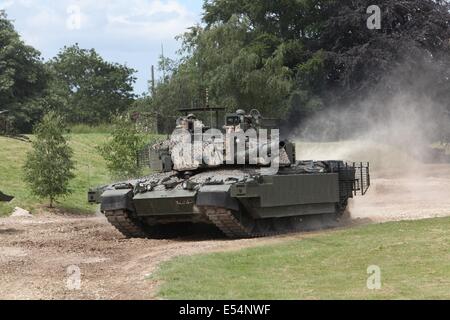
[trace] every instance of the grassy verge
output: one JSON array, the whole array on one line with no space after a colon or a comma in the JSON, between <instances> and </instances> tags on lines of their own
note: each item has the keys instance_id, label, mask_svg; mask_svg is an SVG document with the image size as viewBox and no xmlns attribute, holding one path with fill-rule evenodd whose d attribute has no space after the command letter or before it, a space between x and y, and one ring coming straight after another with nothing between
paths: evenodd
<instances>
[{"instance_id":1,"label":"grassy verge","mask_svg":"<svg viewBox=\"0 0 450 320\"><path fill-rule=\"evenodd\" d=\"M112 133L114 127L110 124L105 124L93 126L82 124L78 124L76 125L72 125L70 128L70 132L73 134L108 134Z\"/></svg>"},{"instance_id":2,"label":"grassy verge","mask_svg":"<svg viewBox=\"0 0 450 320\"><path fill-rule=\"evenodd\" d=\"M242 250L237 252L212 254L178 258L163 264L155 277L163 283L159 293L162 298L175 299L450 299L450 218L408 222L390 223L379 225L370 225L342 231L332 231L320 236L313 236L281 244ZM373 291L367 288L367 268L373 265L381 267L382 289Z\"/></svg>"},{"instance_id":3,"label":"grassy verge","mask_svg":"<svg viewBox=\"0 0 450 320\"><path fill-rule=\"evenodd\" d=\"M74 151L74 159L76 163L75 179L71 183L71 188L74 192L64 199L59 200L58 207L66 211L77 213L91 213L95 211L95 207L88 204L86 194L89 187L103 184L110 181L109 175L106 169L103 158L97 152L96 147L105 142L108 137L108 134L73 134L70 138L70 144ZM31 144L17 140L8 138L0 137L0 190L16 197L11 203L0 203L0 215L5 215L11 213L12 209L17 206L29 210L33 210L47 203L34 197L23 180L22 168L25 161L26 154L31 148Z\"/></svg>"}]
</instances>

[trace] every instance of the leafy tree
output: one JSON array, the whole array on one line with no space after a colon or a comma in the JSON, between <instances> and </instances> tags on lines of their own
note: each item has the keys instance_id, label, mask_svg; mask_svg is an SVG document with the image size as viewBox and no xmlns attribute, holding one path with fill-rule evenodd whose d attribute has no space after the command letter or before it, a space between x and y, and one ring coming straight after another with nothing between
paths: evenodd
<instances>
[{"instance_id":1,"label":"leafy tree","mask_svg":"<svg viewBox=\"0 0 450 320\"><path fill-rule=\"evenodd\" d=\"M227 107L230 111L237 108L248 109L259 108L266 116L285 117L290 108L291 96L295 91L296 69L313 56L307 49L318 32L318 28L323 21L317 1L304 0L258 1L216 0L218 1L206 1L204 7L204 17L205 27L196 26L181 37L183 48L180 53L184 55L177 69L172 75L171 81L159 86L155 98L155 105L160 105L170 110L175 110L188 101L204 101L204 91L209 88L210 104Z\"/></svg>"},{"instance_id":2,"label":"leafy tree","mask_svg":"<svg viewBox=\"0 0 450 320\"><path fill-rule=\"evenodd\" d=\"M74 163L72 159L73 152L64 136L66 131L66 127L62 117L53 112L50 112L43 117L42 121L35 129L35 139L33 143L33 150L28 153L24 167L25 179L29 184L33 194L41 198L48 198L50 202L50 208L53 208L56 198L70 194L69 184L70 180L74 178Z\"/></svg>"},{"instance_id":3,"label":"leafy tree","mask_svg":"<svg viewBox=\"0 0 450 320\"><path fill-rule=\"evenodd\" d=\"M132 104L134 100L133 85L136 79L132 76L136 71L121 64L107 62L93 49L89 50L81 49L77 44L70 47L66 47L53 59L48 64L49 71L52 76L51 84L47 96L47 107L64 115L70 123L77 123L96 124L107 121L115 114L126 111Z\"/></svg>"},{"instance_id":4,"label":"leafy tree","mask_svg":"<svg viewBox=\"0 0 450 320\"><path fill-rule=\"evenodd\" d=\"M233 16L229 22L208 30L197 27L183 36L183 48L182 53L188 56L173 73L170 81L159 85L154 100L155 105L165 108L172 115L177 109L189 107L193 104L200 106L205 106L205 93L208 88L210 105L226 107L230 111L240 108L249 110L257 107L270 116L282 114L286 111L286 100L293 84L291 71L283 66L284 45L273 55L268 52L267 46L272 46L272 38L263 36L252 44L252 37L248 35L249 21Z\"/></svg>"},{"instance_id":5,"label":"leafy tree","mask_svg":"<svg viewBox=\"0 0 450 320\"><path fill-rule=\"evenodd\" d=\"M9 110L14 126L22 132L30 132L34 123L42 117L42 94L47 85L48 77L46 72L39 52L30 46L26 45L20 38L19 34L15 30L13 24L7 18L5 11L0 11L0 109L5 109Z\"/></svg>"},{"instance_id":6,"label":"leafy tree","mask_svg":"<svg viewBox=\"0 0 450 320\"><path fill-rule=\"evenodd\" d=\"M329 12L326 22L323 26L318 44L323 51L325 67L322 72L325 77L326 85L325 90L345 103L350 99L373 92L375 86L381 86L383 91L392 93L404 88L421 91L445 102L439 96L442 91L448 91L449 87L448 78L450 62L450 28L450 8L448 1L418 0L405 0L401 1L389 0L378 1L377 5L381 8L382 17L381 30L369 30L366 26L367 17L366 8L375 3L369 0L328 2L326 12ZM428 79L432 77L433 81L412 82L413 79Z\"/></svg>"},{"instance_id":7,"label":"leafy tree","mask_svg":"<svg viewBox=\"0 0 450 320\"><path fill-rule=\"evenodd\" d=\"M128 116L123 115L115 117L114 124L114 128L112 134L112 139L99 148L101 154L107 163L107 167L114 178L123 179L136 177L142 174L142 169L137 162L137 154L142 150L145 145L144 136L138 132L135 125Z\"/></svg>"},{"instance_id":8,"label":"leafy tree","mask_svg":"<svg viewBox=\"0 0 450 320\"><path fill-rule=\"evenodd\" d=\"M159 85L152 100L152 106L160 113L172 115L178 109L198 100L203 104L205 90L209 88L210 104L226 107L230 110L237 108L249 109L257 107L265 114L296 121L292 125L298 126L300 120L322 111L345 108L372 95L387 97L401 91L420 92L449 110L450 90L450 8L447 0L380 0L376 3L382 10L382 30L368 30L367 25L367 8L375 3L369 0L299 0L262 1L246 0L209 0L204 3L203 26L195 26L180 38L183 42L180 59L169 78ZM372 113L383 113L378 109L373 107Z\"/></svg>"}]
</instances>

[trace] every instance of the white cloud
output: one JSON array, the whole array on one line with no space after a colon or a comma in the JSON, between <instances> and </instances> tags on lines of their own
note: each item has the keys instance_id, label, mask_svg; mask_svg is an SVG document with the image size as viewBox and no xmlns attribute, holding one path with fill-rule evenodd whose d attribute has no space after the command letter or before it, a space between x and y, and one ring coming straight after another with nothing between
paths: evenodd
<instances>
[{"instance_id":1,"label":"white cloud","mask_svg":"<svg viewBox=\"0 0 450 320\"><path fill-rule=\"evenodd\" d=\"M98 6L104 3L102 10L104 10L107 21L104 26L105 32L116 35L132 37L133 38L140 37L144 40L153 39L157 40L172 39L177 35L184 32L188 27L195 24L196 16L186 8L176 1L172 0L166 1L154 0L150 1L146 0L133 0L129 1L125 4L118 5L116 1L114 5L109 1L101 1L96 4Z\"/></svg>"},{"instance_id":2,"label":"white cloud","mask_svg":"<svg viewBox=\"0 0 450 320\"><path fill-rule=\"evenodd\" d=\"M157 39L170 39L183 32L190 26L195 24L197 16L176 0L118 0L114 1L106 0L67 0L57 1L43 0L39 1L21 0L4 0L0 2L0 7L24 9L28 12L22 14L26 19L30 32L46 29L51 33L60 33L67 29L67 21L73 13L68 12L68 8L79 7L81 24L81 30L98 33L107 33L115 35L129 36L134 38L139 37L149 37Z\"/></svg>"},{"instance_id":3,"label":"white cloud","mask_svg":"<svg viewBox=\"0 0 450 320\"><path fill-rule=\"evenodd\" d=\"M149 64L156 64L163 43L167 53L171 55L180 46L174 41L174 37L186 31L187 28L199 22L199 16L202 0L51 0L0 0L0 8L4 8L24 40L41 51L46 59L54 57L62 47L77 42L84 48L94 48L107 59L121 63L127 63L140 71L140 77L136 91L141 92L146 86L146 79L142 79L142 75L148 77ZM78 12L74 7L79 8L79 19L70 20L74 13ZM75 22L76 26L79 20L79 27L73 28Z\"/></svg>"},{"instance_id":4,"label":"white cloud","mask_svg":"<svg viewBox=\"0 0 450 320\"><path fill-rule=\"evenodd\" d=\"M43 8L38 10L35 14L31 16L27 19L27 23L30 27L30 29L36 31L44 29L48 30L52 30L52 28L57 27L64 23L64 20L62 16L58 14L56 10L52 8Z\"/></svg>"},{"instance_id":5,"label":"white cloud","mask_svg":"<svg viewBox=\"0 0 450 320\"><path fill-rule=\"evenodd\" d=\"M10 1L1 1L0 4L0 10L4 10L10 7L14 4L14 1L12 0L8 0Z\"/></svg>"},{"instance_id":6,"label":"white cloud","mask_svg":"<svg viewBox=\"0 0 450 320\"><path fill-rule=\"evenodd\" d=\"M7 9L14 6L21 6L27 8L31 7L33 3L33 1L31 0L1 0L0 3L0 9Z\"/></svg>"}]
</instances>

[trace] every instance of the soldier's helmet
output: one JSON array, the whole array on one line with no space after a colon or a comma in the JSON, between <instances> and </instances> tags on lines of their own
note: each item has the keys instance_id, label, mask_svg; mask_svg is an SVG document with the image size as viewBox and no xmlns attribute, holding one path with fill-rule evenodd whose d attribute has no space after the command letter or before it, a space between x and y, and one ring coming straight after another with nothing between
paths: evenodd
<instances>
[{"instance_id":1,"label":"soldier's helmet","mask_svg":"<svg viewBox=\"0 0 450 320\"><path fill-rule=\"evenodd\" d=\"M245 116L246 115L246 111L241 109L240 109L236 111L236 114L240 116Z\"/></svg>"},{"instance_id":2,"label":"soldier's helmet","mask_svg":"<svg viewBox=\"0 0 450 320\"><path fill-rule=\"evenodd\" d=\"M184 120L185 122L185 119L181 117L179 117L178 119L177 117L176 124L177 128L178 126L182 126L183 122Z\"/></svg>"},{"instance_id":3,"label":"soldier's helmet","mask_svg":"<svg viewBox=\"0 0 450 320\"><path fill-rule=\"evenodd\" d=\"M187 117L188 120L195 120L198 118L193 114L189 114Z\"/></svg>"}]
</instances>

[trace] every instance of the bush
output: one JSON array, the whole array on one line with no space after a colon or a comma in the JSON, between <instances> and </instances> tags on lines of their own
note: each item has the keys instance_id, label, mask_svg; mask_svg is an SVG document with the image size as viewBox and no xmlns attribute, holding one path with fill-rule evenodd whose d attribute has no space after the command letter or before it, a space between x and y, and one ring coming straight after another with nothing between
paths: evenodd
<instances>
[{"instance_id":1,"label":"bush","mask_svg":"<svg viewBox=\"0 0 450 320\"><path fill-rule=\"evenodd\" d=\"M35 129L35 134L36 138L33 144L33 149L28 153L24 167L25 179L30 186L33 194L41 198L48 198L50 202L50 208L52 208L55 201L58 197L64 196L70 194L69 181L75 177L72 171L74 170L74 163L72 160L73 152L63 134L68 131L62 118L54 112L50 112L45 116L40 124Z\"/></svg>"},{"instance_id":2,"label":"bush","mask_svg":"<svg viewBox=\"0 0 450 320\"><path fill-rule=\"evenodd\" d=\"M111 124L102 124L94 126L83 124L78 124L70 126L70 132L73 134L110 134L113 132L113 128Z\"/></svg>"},{"instance_id":3,"label":"bush","mask_svg":"<svg viewBox=\"0 0 450 320\"><path fill-rule=\"evenodd\" d=\"M142 169L138 163L138 153L145 147L145 136L138 131L135 124L130 119L128 116L120 116L115 118L112 133L112 139L99 148L101 154L107 163L107 167L113 178L122 179L134 178L142 174Z\"/></svg>"}]
</instances>

